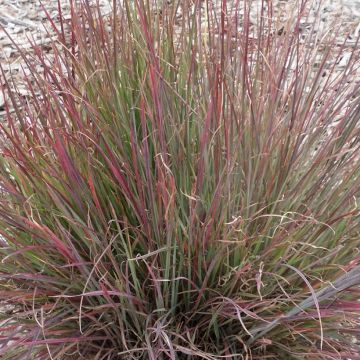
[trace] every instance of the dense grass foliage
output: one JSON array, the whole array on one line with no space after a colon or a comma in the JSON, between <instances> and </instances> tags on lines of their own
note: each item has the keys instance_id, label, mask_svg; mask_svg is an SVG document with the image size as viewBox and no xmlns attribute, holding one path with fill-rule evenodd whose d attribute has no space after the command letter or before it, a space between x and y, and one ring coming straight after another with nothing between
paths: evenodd
<instances>
[{"instance_id":1,"label":"dense grass foliage","mask_svg":"<svg viewBox=\"0 0 360 360\"><path fill-rule=\"evenodd\" d=\"M34 96L32 102L24 102L7 78L6 90L16 112L8 111L6 124L1 124L0 209L0 296L4 304L14 306L13 311L1 312L0 357L6 359L359 359L360 302L360 225L359 86L354 76L358 66L355 51L342 73L336 72L334 65L343 54L344 45L334 46L336 34L319 37L315 22L307 33L301 31L301 20L306 14L306 2L298 3L291 18L279 29L271 8L260 13L256 25L250 25L250 1L219 1L220 9L213 8L210 2L184 0L164 5L156 11L144 0L114 2L111 16L103 16L86 1L74 9L70 25L63 20L52 45L56 60L48 62L46 53L35 47L35 57L22 53L32 73L27 86ZM37 63L43 65L43 72L34 71Z\"/></svg>"}]
</instances>

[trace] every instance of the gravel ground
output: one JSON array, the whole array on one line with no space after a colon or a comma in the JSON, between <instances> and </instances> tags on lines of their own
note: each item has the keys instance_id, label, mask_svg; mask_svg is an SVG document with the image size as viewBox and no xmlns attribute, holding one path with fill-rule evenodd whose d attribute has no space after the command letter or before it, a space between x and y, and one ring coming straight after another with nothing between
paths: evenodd
<instances>
[{"instance_id":1,"label":"gravel ground","mask_svg":"<svg viewBox=\"0 0 360 360\"><path fill-rule=\"evenodd\" d=\"M49 35L45 29L49 22L39 0L0 0L0 63L7 78L11 72L16 83L17 91L26 98L29 94L21 80L30 73L21 58L18 50L12 42L7 34L7 32L20 48L25 49L29 49L28 38L32 38L36 45L41 45L46 51L52 52L49 44L51 40L51 34ZM321 15L320 31L329 31L331 22L335 19L341 19L342 23L342 30L341 37L349 36L349 46L343 58L338 65L339 71L346 64L346 60L354 49L350 42L355 42L356 33L360 33L360 0L323 0ZM266 0L272 1L275 10L276 16L285 17L291 7L295 5L297 0ZM58 24L58 17L59 13L57 0L43 0L42 2L54 22ZM70 9L69 0L60 0L61 10L67 20L70 20ZM0 122L5 113L5 98L0 90ZM109 0L100 0L100 4L105 14L110 11L110 7ZM253 3L253 17L256 18L256 11L261 3L261 0L255 0ZM310 10L310 15L307 21L311 22L314 18L312 14L319 0L314 0L314 4ZM0 86L4 85L3 77L0 76ZM219 0L211 0L216 4ZM96 1L90 0L90 2L96 3Z\"/></svg>"}]
</instances>

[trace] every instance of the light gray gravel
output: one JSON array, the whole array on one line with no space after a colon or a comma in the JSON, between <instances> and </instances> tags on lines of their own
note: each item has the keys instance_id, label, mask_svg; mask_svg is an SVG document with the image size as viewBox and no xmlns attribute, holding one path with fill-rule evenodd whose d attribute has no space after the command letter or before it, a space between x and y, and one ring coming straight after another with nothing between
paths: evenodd
<instances>
[{"instance_id":1,"label":"light gray gravel","mask_svg":"<svg viewBox=\"0 0 360 360\"><path fill-rule=\"evenodd\" d=\"M29 72L20 56L16 47L8 37L7 32L21 49L29 49L28 38L32 39L36 44L41 46L48 52L51 60L51 53L49 45L51 39L43 27L50 24L38 0L0 0L0 63L7 77L12 74L19 92L25 97L29 96L26 87L22 84L22 80ZM340 38L348 37L348 45L344 56L337 65L339 72L345 67L347 60L353 51L358 50L353 47L357 35L360 31L360 0L323 0L321 8L321 19L319 32L331 31L331 24L334 19L341 20L342 24ZM265 3L271 3L275 11L275 16L285 21L291 10L297 4L299 0L266 0ZM57 0L42 0L52 20L58 24L58 5ZM319 5L319 0L311 0L308 7L309 11L307 22L314 21L314 12ZM60 0L62 12L66 19L70 20L70 6L68 0ZM261 0L252 0L252 18L255 23L257 12L260 8ZM104 13L108 13L111 8L109 0L99 0ZM3 95L0 94L0 121L5 112ZM216 8L220 0L207 0ZM5 84L0 74L0 87ZM96 0L90 0L90 3L96 4ZM303 24L305 29L308 24ZM232 1L228 1L229 7Z\"/></svg>"}]
</instances>

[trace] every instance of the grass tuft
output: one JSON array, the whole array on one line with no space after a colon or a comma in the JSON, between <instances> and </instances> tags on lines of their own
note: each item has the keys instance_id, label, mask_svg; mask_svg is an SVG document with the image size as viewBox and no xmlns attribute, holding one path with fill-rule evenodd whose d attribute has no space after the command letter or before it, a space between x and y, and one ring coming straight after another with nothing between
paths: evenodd
<instances>
[{"instance_id":1,"label":"grass tuft","mask_svg":"<svg viewBox=\"0 0 360 360\"><path fill-rule=\"evenodd\" d=\"M251 1L219 1L219 8L206 1L164 1L161 5L143 0L113 2L112 12L105 16L86 0L73 7L70 23L61 14L60 29L51 23L58 38L52 42L53 61L40 49L34 46L34 56L21 53L32 74L25 80L33 100L26 102L6 78L7 120L0 124L1 147L0 168L0 298L12 311L0 311L0 358L9 359L359 359L360 298L360 155L360 105L357 46L342 72L335 66L345 50L346 43L336 47L336 32L319 35L315 21L304 35L301 25L306 16L309 3L301 0L280 29L270 3L265 2L254 23Z\"/></svg>"}]
</instances>

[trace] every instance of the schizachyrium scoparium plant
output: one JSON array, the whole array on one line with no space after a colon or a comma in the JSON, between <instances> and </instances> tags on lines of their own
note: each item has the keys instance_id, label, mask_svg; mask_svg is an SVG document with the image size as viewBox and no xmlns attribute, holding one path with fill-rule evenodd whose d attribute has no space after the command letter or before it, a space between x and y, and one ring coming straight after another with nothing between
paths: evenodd
<instances>
[{"instance_id":1,"label":"schizachyrium scoparium plant","mask_svg":"<svg viewBox=\"0 0 360 360\"><path fill-rule=\"evenodd\" d=\"M339 44L336 32L319 35L315 20L304 33L302 24L308 13L308 1L294 2L294 11L280 26L270 2L263 2L254 23L251 1L218 1L218 7L207 1L177 1L155 4L142 0L113 2L111 14L106 15L87 1L71 6L72 17L69 23L60 13L60 25L53 24L52 60L35 44L32 53L21 52L31 74L25 80L33 99L24 102L11 78L3 76L8 101L6 122L1 123L0 278L2 304L12 308L10 312L1 312L0 355L4 359L359 359L360 299L359 134L360 102L356 45L344 69L338 71L336 65L346 49L346 41Z\"/></svg>"}]
</instances>

